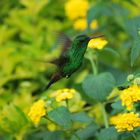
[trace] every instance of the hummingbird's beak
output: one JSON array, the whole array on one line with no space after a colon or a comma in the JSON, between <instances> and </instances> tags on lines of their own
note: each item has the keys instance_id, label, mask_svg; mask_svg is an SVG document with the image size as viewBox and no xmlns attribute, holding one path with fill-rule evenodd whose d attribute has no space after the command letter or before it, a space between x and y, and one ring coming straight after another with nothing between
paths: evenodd
<instances>
[{"instance_id":1,"label":"hummingbird's beak","mask_svg":"<svg viewBox=\"0 0 140 140\"><path fill-rule=\"evenodd\" d=\"M102 37L105 35L100 35L96 36L94 36L88 37L91 39L89 40Z\"/></svg>"}]
</instances>

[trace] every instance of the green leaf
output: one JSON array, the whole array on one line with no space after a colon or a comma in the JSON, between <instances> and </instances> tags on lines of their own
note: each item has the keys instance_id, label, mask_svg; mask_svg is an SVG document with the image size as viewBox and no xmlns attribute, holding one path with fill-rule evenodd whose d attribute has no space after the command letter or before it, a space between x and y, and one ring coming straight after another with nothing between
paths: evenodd
<instances>
[{"instance_id":1,"label":"green leaf","mask_svg":"<svg viewBox=\"0 0 140 140\"><path fill-rule=\"evenodd\" d=\"M71 115L67 108L65 107L60 107L58 108L57 108L53 110L48 113L48 117L53 121L59 125L65 128L70 128L72 125Z\"/></svg>"},{"instance_id":2,"label":"green leaf","mask_svg":"<svg viewBox=\"0 0 140 140\"><path fill-rule=\"evenodd\" d=\"M87 18L88 24L94 19L95 19L101 16L112 16L112 13L110 9L106 3L101 3L97 5L90 8L87 14Z\"/></svg>"},{"instance_id":3,"label":"green leaf","mask_svg":"<svg viewBox=\"0 0 140 140\"><path fill-rule=\"evenodd\" d=\"M138 30L140 26L140 17L136 17L126 22L126 29L131 36L132 34L133 39L134 37L134 41L131 51L131 66L133 66L135 62L140 55L140 38L138 36Z\"/></svg>"},{"instance_id":4,"label":"green leaf","mask_svg":"<svg viewBox=\"0 0 140 140\"><path fill-rule=\"evenodd\" d=\"M12 134L19 133L25 128L29 125L29 122L27 117L22 110L18 107L12 104L8 104L10 105L5 105L1 111L0 114L0 132L7 134Z\"/></svg>"},{"instance_id":5,"label":"green leaf","mask_svg":"<svg viewBox=\"0 0 140 140\"><path fill-rule=\"evenodd\" d=\"M115 4L111 2L109 4L106 2L102 2L98 3L98 4L91 7L88 12L87 17L88 24L90 24L90 22L94 19L98 19L100 17L110 17L114 18L117 22L118 21L119 24L122 24L124 20L127 16L129 14L128 10L124 8L120 5L119 4Z\"/></svg>"},{"instance_id":6,"label":"green leaf","mask_svg":"<svg viewBox=\"0 0 140 140\"><path fill-rule=\"evenodd\" d=\"M127 72L125 72L117 68L111 67L113 66L101 64L101 66L100 66L102 71L105 72L103 71L107 71L111 73L112 73L112 74L114 77L116 81L116 86L119 86L124 85L125 81L126 82L127 77L129 73Z\"/></svg>"},{"instance_id":7,"label":"green leaf","mask_svg":"<svg viewBox=\"0 0 140 140\"><path fill-rule=\"evenodd\" d=\"M73 137L72 135L71 140L86 140L91 137L95 135L96 130L99 128L96 124L93 123L89 125L85 128L79 130L74 133L76 134L73 134Z\"/></svg>"},{"instance_id":8,"label":"green leaf","mask_svg":"<svg viewBox=\"0 0 140 140\"><path fill-rule=\"evenodd\" d=\"M80 112L72 114L72 116L71 116L73 121L75 121L85 123L91 123L93 120L93 118L91 118L84 112Z\"/></svg>"},{"instance_id":9,"label":"green leaf","mask_svg":"<svg viewBox=\"0 0 140 140\"><path fill-rule=\"evenodd\" d=\"M137 35L138 29L140 26L140 17L135 17L135 18L128 20L125 22L125 28L128 33L134 38L136 38L138 34Z\"/></svg>"},{"instance_id":10,"label":"green leaf","mask_svg":"<svg viewBox=\"0 0 140 140\"><path fill-rule=\"evenodd\" d=\"M21 117L22 118L22 122L19 123L24 125L29 123L29 121L27 117L24 112L22 112L20 108L18 106L14 106L16 111L17 111L19 117L17 118Z\"/></svg>"},{"instance_id":11,"label":"green leaf","mask_svg":"<svg viewBox=\"0 0 140 140\"><path fill-rule=\"evenodd\" d=\"M124 105L123 107L121 101L117 101L117 102L111 104L111 106L113 109L112 114L114 114L119 113L125 109Z\"/></svg>"},{"instance_id":12,"label":"green leaf","mask_svg":"<svg viewBox=\"0 0 140 140\"><path fill-rule=\"evenodd\" d=\"M112 103L111 105L113 109L122 110L123 106L122 108L122 104L121 101L117 101L119 102Z\"/></svg>"},{"instance_id":13,"label":"green leaf","mask_svg":"<svg viewBox=\"0 0 140 140\"><path fill-rule=\"evenodd\" d=\"M115 80L111 73L105 72L107 73L102 73L96 76L91 75L87 76L83 83L82 84L83 88L85 92L85 94L87 94L90 98L94 100L101 101L101 102L106 100L107 97L110 93L115 85Z\"/></svg>"},{"instance_id":14,"label":"green leaf","mask_svg":"<svg viewBox=\"0 0 140 140\"><path fill-rule=\"evenodd\" d=\"M52 132L44 131L39 131L41 132L37 132L30 134L29 133L26 137L26 140L64 140L63 132L59 131Z\"/></svg>"},{"instance_id":15,"label":"green leaf","mask_svg":"<svg viewBox=\"0 0 140 140\"><path fill-rule=\"evenodd\" d=\"M99 140L119 140L117 139L118 137L118 133L115 129L114 127L108 127L110 128L105 129L107 128L101 130L97 135L98 139Z\"/></svg>"},{"instance_id":16,"label":"green leaf","mask_svg":"<svg viewBox=\"0 0 140 140\"><path fill-rule=\"evenodd\" d=\"M136 61L136 60L140 55L140 40L138 37L135 41L134 39L134 43L133 46L131 50L131 66L133 66L135 61Z\"/></svg>"}]
</instances>

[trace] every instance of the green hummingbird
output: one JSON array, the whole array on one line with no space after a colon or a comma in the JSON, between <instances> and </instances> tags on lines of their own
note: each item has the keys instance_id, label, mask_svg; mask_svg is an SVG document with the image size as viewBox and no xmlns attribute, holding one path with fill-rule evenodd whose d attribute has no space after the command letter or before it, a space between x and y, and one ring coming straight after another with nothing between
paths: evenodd
<instances>
[{"instance_id":1,"label":"green hummingbird","mask_svg":"<svg viewBox=\"0 0 140 140\"><path fill-rule=\"evenodd\" d=\"M101 37L104 35L102 35L91 37L87 35L78 35L72 42L71 40L66 34L62 33L60 33L61 38L63 43L62 51L59 57L56 59L50 62L56 65L58 69L56 73L53 74L49 82L45 88L43 89L45 90L47 89L53 84L59 80L65 77L68 78L76 71L79 69L82 64L84 56L85 53L88 45L88 42L92 39Z\"/></svg>"}]
</instances>

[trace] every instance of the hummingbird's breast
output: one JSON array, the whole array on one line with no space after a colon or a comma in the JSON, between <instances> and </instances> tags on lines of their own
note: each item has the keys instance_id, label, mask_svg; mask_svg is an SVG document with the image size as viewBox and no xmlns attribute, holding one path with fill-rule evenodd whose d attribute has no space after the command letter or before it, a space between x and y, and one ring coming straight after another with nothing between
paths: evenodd
<instances>
[{"instance_id":1,"label":"hummingbird's breast","mask_svg":"<svg viewBox=\"0 0 140 140\"><path fill-rule=\"evenodd\" d=\"M69 53L69 57L68 61L63 68L63 72L64 76L66 76L70 75L80 68L80 67L82 64L84 56L86 49L80 48L83 50L79 50L77 49L73 50Z\"/></svg>"}]
</instances>

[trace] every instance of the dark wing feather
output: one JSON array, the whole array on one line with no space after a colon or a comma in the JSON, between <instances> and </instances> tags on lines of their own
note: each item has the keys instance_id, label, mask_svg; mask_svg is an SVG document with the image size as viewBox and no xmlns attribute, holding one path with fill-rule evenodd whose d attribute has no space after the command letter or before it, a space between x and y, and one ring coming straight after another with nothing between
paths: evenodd
<instances>
[{"instance_id":1,"label":"dark wing feather","mask_svg":"<svg viewBox=\"0 0 140 140\"><path fill-rule=\"evenodd\" d=\"M57 36L57 44L59 44L62 48L61 53L59 57L50 61L44 60L33 60L36 61L46 63L50 63L54 64L59 67L63 67L63 66L68 59L66 56L66 54L67 50L71 47L72 41L71 40L65 33L61 32L56 32Z\"/></svg>"},{"instance_id":2,"label":"dark wing feather","mask_svg":"<svg viewBox=\"0 0 140 140\"><path fill-rule=\"evenodd\" d=\"M63 32L59 32L58 35L58 42L60 45L61 47L62 45L62 53L61 54L65 53L71 46L72 42L70 38L64 33Z\"/></svg>"},{"instance_id":3,"label":"dark wing feather","mask_svg":"<svg viewBox=\"0 0 140 140\"><path fill-rule=\"evenodd\" d=\"M59 43L62 48L61 53L58 59L52 60L53 63L54 61L56 65L57 63L57 66L62 67L63 67L64 64L68 61L67 52L71 46L72 42L70 38L64 33L63 32L59 32L58 35L58 41L57 39L58 43L58 45Z\"/></svg>"}]
</instances>

